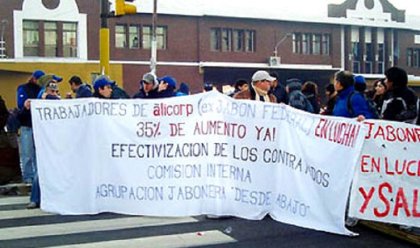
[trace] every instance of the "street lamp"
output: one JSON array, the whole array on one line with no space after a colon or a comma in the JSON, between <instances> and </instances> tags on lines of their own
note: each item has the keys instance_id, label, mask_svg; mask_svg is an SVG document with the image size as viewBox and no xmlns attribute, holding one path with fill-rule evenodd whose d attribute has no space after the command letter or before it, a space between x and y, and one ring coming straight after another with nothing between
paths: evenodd
<instances>
[{"instance_id":1,"label":"street lamp","mask_svg":"<svg viewBox=\"0 0 420 248\"><path fill-rule=\"evenodd\" d=\"M277 57L278 55L278 50L277 50L279 45L283 43L288 37L292 36L292 33L286 33L277 43L274 48L274 56Z\"/></svg>"}]
</instances>

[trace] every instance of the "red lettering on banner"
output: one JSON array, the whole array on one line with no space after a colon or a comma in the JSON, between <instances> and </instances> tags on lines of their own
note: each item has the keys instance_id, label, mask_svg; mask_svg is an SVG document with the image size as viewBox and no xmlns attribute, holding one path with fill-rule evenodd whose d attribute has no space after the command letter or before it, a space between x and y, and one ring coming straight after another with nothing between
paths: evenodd
<instances>
[{"instance_id":1,"label":"red lettering on banner","mask_svg":"<svg viewBox=\"0 0 420 248\"><path fill-rule=\"evenodd\" d=\"M368 129L368 132L364 139L381 139L390 142L411 142L416 143L420 142L420 127L395 127L389 124L384 126L377 123L364 122Z\"/></svg>"},{"instance_id":2,"label":"red lettering on banner","mask_svg":"<svg viewBox=\"0 0 420 248\"><path fill-rule=\"evenodd\" d=\"M404 175L412 177L420 177L420 160L401 160L395 159L397 160L392 160L387 157L382 158L380 157L374 157L368 154L364 154L361 156L360 167L360 171L363 173L383 173L390 176L402 176Z\"/></svg>"},{"instance_id":3,"label":"red lettering on banner","mask_svg":"<svg viewBox=\"0 0 420 248\"><path fill-rule=\"evenodd\" d=\"M319 138L327 140L334 143L349 147L354 147L356 140L360 130L360 126L355 124L335 121L322 118L321 117L315 129L314 135Z\"/></svg>"},{"instance_id":4,"label":"red lettering on banner","mask_svg":"<svg viewBox=\"0 0 420 248\"><path fill-rule=\"evenodd\" d=\"M368 192L366 192L366 189L362 187L359 188L359 191L363 198L363 203L359 210L360 213L365 213L369 206L376 203L377 204L369 208L373 210L373 214L378 218L384 218L390 215L397 217L401 216L400 211L406 217L420 218L419 205L419 190L414 188L412 198L413 200L409 202L407 196L411 196L405 191L403 187L398 187L394 196L394 189L390 183L384 182L379 185L376 192L374 186L370 187ZM371 201L377 195L379 201ZM399 210L403 210L402 212Z\"/></svg>"},{"instance_id":5,"label":"red lettering on banner","mask_svg":"<svg viewBox=\"0 0 420 248\"><path fill-rule=\"evenodd\" d=\"M372 123L365 121L364 124L368 126L368 131L366 137L365 135L365 139L370 139L372 135L370 134L372 134L372 130L373 130L375 124L373 123Z\"/></svg>"},{"instance_id":6,"label":"red lettering on banner","mask_svg":"<svg viewBox=\"0 0 420 248\"><path fill-rule=\"evenodd\" d=\"M385 173L388 175L394 175L394 172L389 170L389 166L388 159L389 158L385 157Z\"/></svg>"},{"instance_id":7,"label":"red lettering on banner","mask_svg":"<svg viewBox=\"0 0 420 248\"><path fill-rule=\"evenodd\" d=\"M389 193L392 193L392 187L389 183L385 182L385 183L380 184L378 188L379 199L383 202L385 206L385 210L382 212L379 211L379 208L376 207L373 209L374 213L375 216L380 218L381 217L386 217L388 214L390 210L390 204L386 197L384 196L383 189L386 187L388 189Z\"/></svg>"},{"instance_id":8,"label":"red lettering on banner","mask_svg":"<svg viewBox=\"0 0 420 248\"><path fill-rule=\"evenodd\" d=\"M362 155L361 158L361 172L365 173L369 172L368 168L367 170L366 167L368 164L369 166L368 161L365 160L369 159L370 156L368 155Z\"/></svg>"},{"instance_id":9,"label":"red lettering on banner","mask_svg":"<svg viewBox=\"0 0 420 248\"><path fill-rule=\"evenodd\" d=\"M153 108L153 115L156 116L187 116L187 117L193 113L193 105L191 104L176 104L172 105L163 103L158 103L160 104L155 104Z\"/></svg>"},{"instance_id":10,"label":"red lettering on banner","mask_svg":"<svg viewBox=\"0 0 420 248\"><path fill-rule=\"evenodd\" d=\"M361 188L360 186L359 191L362 195L364 200L364 202L359 210L362 214L365 211L369 203L369 202L372 198L373 194L375 190L372 186L367 195L365 190L362 186Z\"/></svg>"},{"instance_id":11,"label":"red lettering on banner","mask_svg":"<svg viewBox=\"0 0 420 248\"><path fill-rule=\"evenodd\" d=\"M399 208L403 208L407 217L410 217L410 212L409 212L407 200L403 190L404 189L400 187L398 190L396 198L396 202L393 213L394 216L398 216L399 210Z\"/></svg>"},{"instance_id":12,"label":"red lettering on banner","mask_svg":"<svg viewBox=\"0 0 420 248\"><path fill-rule=\"evenodd\" d=\"M419 192L416 188L414 191L413 204L413 209L412 213L413 217L420 217L420 212L417 210L419 197Z\"/></svg>"}]
</instances>

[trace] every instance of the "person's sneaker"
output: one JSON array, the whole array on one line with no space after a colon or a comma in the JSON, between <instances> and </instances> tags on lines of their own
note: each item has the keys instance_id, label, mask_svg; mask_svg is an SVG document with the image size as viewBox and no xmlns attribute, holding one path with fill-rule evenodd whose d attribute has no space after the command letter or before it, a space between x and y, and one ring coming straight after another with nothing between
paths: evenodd
<instances>
[{"instance_id":1,"label":"person's sneaker","mask_svg":"<svg viewBox=\"0 0 420 248\"><path fill-rule=\"evenodd\" d=\"M34 209L39 208L39 205L38 204L34 202L30 202L26 207L28 209Z\"/></svg>"}]
</instances>

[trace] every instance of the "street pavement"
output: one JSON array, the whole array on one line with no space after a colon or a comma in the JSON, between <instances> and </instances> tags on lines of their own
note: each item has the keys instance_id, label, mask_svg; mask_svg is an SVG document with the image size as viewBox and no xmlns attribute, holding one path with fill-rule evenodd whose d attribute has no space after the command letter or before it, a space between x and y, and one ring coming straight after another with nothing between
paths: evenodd
<instances>
[{"instance_id":1,"label":"street pavement","mask_svg":"<svg viewBox=\"0 0 420 248\"><path fill-rule=\"evenodd\" d=\"M408 243L382 234L363 226L357 226L351 229L361 235L354 237L349 237L292 226L277 222L268 217L259 221L246 220L237 218L215 219L208 219L202 216L175 218L167 218L123 215L111 213L105 213L94 215L63 216L44 212L38 209L28 211L25 207L29 200L28 196L1 196L0 201L0 248L47 247L70 247L84 248L99 247L103 248L114 247L223 247L338 247L379 247L383 248L416 247Z\"/></svg>"}]
</instances>

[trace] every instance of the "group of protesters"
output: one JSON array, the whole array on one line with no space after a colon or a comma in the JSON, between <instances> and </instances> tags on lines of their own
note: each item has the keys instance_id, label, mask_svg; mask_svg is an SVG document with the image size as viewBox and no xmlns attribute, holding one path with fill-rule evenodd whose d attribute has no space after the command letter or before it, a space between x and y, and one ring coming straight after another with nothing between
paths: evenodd
<instances>
[{"instance_id":1,"label":"group of protesters","mask_svg":"<svg viewBox=\"0 0 420 248\"><path fill-rule=\"evenodd\" d=\"M419 101L414 91L407 86L408 82L407 74L402 68L392 67L385 72L385 78L374 82L374 88L368 92L365 77L346 71L339 71L334 76L334 83L328 85L325 89L327 103L321 106L317 84L311 81L303 82L297 78L289 78L283 85L279 82L277 73L260 70L256 71L252 76L251 80L239 79L235 82L234 89L229 95L235 99L243 99L286 104L298 109L316 114L328 115L355 118L359 121L367 119L380 119L405 122L420 125L419 110ZM54 74L47 74L40 70L35 70L26 84L20 85L17 90L17 102L18 112L17 117L20 127L20 155L22 178L25 183L32 184L32 190L30 202L27 208L38 208L40 204L40 192L38 179L30 109L30 99L46 99L57 100L62 98L59 94L59 83L64 79ZM139 98L147 99L172 97L190 95L188 83L181 83L178 89L175 77L170 76L158 77L149 71L141 77L139 91L131 97L120 87L106 75L99 76L92 82L92 86L86 83L77 75L72 76L68 81L72 92L67 93L64 98L74 98L94 97L108 99L116 99ZM203 91L217 90L212 84L207 83L203 85Z\"/></svg>"}]
</instances>

